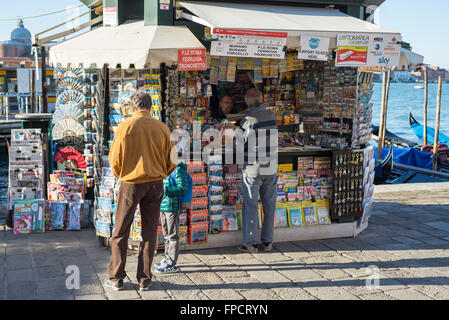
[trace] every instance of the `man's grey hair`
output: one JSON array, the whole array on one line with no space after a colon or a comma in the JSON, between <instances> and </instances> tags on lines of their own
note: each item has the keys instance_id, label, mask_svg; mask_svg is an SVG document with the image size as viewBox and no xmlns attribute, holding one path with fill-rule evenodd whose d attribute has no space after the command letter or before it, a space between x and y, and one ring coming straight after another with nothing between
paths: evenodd
<instances>
[{"instance_id":1,"label":"man's grey hair","mask_svg":"<svg viewBox=\"0 0 449 320\"><path fill-rule=\"evenodd\" d=\"M249 108L252 108L257 107L263 104L263 95L258 89L254 88L251 88L246 91L244 99Z\"/></svg>"},{"instance_id":2,"label":"man's grey hair","mask_svg":"<svg viewBox=\"0 0 449 320\"><path fill-rule=\"evenodd\" d=\"M141 109L151 109L152 105L152 102L151 97L148 93L143 90L138 90L131 96L130 101L130 105L132 108Z\"/></svg>"}]
</instances>

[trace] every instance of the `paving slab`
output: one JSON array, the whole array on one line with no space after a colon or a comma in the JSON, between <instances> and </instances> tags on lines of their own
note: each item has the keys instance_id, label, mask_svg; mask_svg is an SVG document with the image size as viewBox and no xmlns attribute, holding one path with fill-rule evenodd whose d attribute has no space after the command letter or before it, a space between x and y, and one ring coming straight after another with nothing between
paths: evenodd
<instances>
[{"instance_id":1,"label":"paving slab","mask_svg":"<svg viewBox=\"0 0 449 320\"><path fill-rule=\"evenodd\" d=\"M29 269L32 268L32 262L31 255L29 254L20 254L22 255L17 255L7 256L6 261L6 269L9 270Z\"/></svg>"},{"instance_id":2,"label":"paving slab","mask_svg":"<svg viewBox=\"0 0 449 320\"><path fill-rule=\"evenodd\" d=\"M37 295L37 290L35 282L33 281L27 280L29 281L18 281L13 283L9 283L6 288L6 298L9 299L32 299L36 297Z\"/></svg>"},{"instance_id":3,"label":"paving slab","mask_svg":"<svg viewBox=\"0 0 449 320\"><path fill-rule=\"evenodd\" d=\"M318 299L310 294L310 293L303 289L297 286L294 286L290 287L283 287L273 288L270 290L280 297L285 300L316 300Z\"/></svg>"},{"instance_id":4,"label":"paving slab","mask_svg":"<svg viewBox=\"0 0 449 320\"><path fill-rule=\"evenodd\" d=\"M239 294L240 294L245 297L246 300L282 300L282 298L273 291L268 289L253 289L249 290L238 290Z\"/></svg>"},{"instance_id":5,"label":"paving slab","mask_svg":"<svg viewBox=\"0 0 449 320\"><path fill-rule=\"evenodd\" d=\"M211 300L242 300L247 299L242 294L235 290L233 289L227 288L225 289L203 289L202 292Z\"/></svg>"},{"instance_id":6,"label":"paving slab","mask_svg":"<svg viewBox=\"0 0 449 320\"><path fill-rule=\"evenodd\" d=\"M321 300L360 300L360 298L346 290L342 288L335 286L332 281L323 281L315 286L307 286L303 287L307 292Z\"/></svg>"},{"instance_id":7,"label":"paving slab","mask_svg":"<svg viewBox=\"0 0 449 320\"><path fill-rule=\"evenodd\" d=\"M91 277L81 278L80 281L80 285L79 289L75 288L73 293L77 296L88 295L104 295L105 291L101 282L98 277L94 276L96 277Z\"/></svg>"},{"instance_id":8,"label":"paving slab","mask_svg":"<svg viewBox=\"0 0 449 320\"><path fill-rule=\"evenodd\" d=\"M107 297L104 295L88 295L76 296L75 294L75 300L107 300Z\"/></svg>"},{"instance_id":9,"label":"paving slab","mask_svg":"<svg viewBox=\"0 0 449 320\"><path fill-rule=\"evenodd\" d=\"M33 269L22 269L18 270L8 270L6 273L6 283L10 284L11 283L23 281L34 281L34 273Z\"/></svg>"},{"instance_id":10,"label":"paving slab","mask_svg":"<svg viewBox=\"0 0 449 320\"><path fill-rule=\"evenodd\" d=\"M395 290L391 290L386 293L391 296L400 300L432 300L432 298L416 290L409 288L405 289Z\"/></svg>"}]
</instances>

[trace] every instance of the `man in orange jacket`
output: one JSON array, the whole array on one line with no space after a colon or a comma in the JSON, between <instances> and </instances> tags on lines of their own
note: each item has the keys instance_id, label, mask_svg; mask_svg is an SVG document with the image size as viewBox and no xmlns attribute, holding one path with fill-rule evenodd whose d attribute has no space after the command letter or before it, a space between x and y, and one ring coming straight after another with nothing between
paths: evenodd
<instances>
[{"instance_id":1,"label":"man in orange jacket","mask_svg":"<svg viewBox=\"0 0 449 320\"><path fill-rule=\"evenodd\" d=\"M115 226L111 241L111 248L112 254L108 270L108 278L105 282L106 286L118 290L123 289L123 280L126 276L125 268L129 234L137 206L139 204L141 214L142 230L142 240L138 257L137 278L141 290L148 290L152 283L151 269L156 243L158 222L160 211L160 206L164 192L163 180L175 170L177 163L176 153L169 128L162 122L152 118L150 113L152 105L151 97L143 91L137 91L131 98L130 104L133 110L132 118L120 124L116 131L109 156L109 162L114 174L120 181L116 210Z\"/></svg>"}]
</instances>

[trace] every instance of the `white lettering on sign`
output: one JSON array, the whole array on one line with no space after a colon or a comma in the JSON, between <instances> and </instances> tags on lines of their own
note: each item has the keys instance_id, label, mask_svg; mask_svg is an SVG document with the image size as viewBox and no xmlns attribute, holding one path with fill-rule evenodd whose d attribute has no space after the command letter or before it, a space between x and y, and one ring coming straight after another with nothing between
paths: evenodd
<instances>
[{"instance_id":1,"label":"white lettering on sign","mask_svg":"<svg viewBox=\"0 0 449 320\"><path fill-rule=\"evenodd\" d=\"M301 35L300 40L300 45L301 49L298 53L298 59L327 61L328 57L329 46L330 40L329 38L309 36L305 35Z\"/></svg>"},{"instance_id":2,"label":"white lettering on sign","mask_svg":"<svg viewBox=\"0 0 449 320\"><path fill-rule=\"evenodd\" d=\"M206 59L205 49L178 49L178 70L204 70L207 68Z\"/></svg>"},{"instance_id":3,"label":"white lettering on sign","mask_svg":"<svg viewBox=\"0 0 449 320\"><path fill-rule=\"evenodd\" d=\"M247 30L221 29L213 29L213 37L218 40L211 43L211 55L221 56L251 57L256 58L284 58L285 56L284 48L286 45L287 37L287 33L279 32L267 32Z\"/></svg>"}]
</instances>

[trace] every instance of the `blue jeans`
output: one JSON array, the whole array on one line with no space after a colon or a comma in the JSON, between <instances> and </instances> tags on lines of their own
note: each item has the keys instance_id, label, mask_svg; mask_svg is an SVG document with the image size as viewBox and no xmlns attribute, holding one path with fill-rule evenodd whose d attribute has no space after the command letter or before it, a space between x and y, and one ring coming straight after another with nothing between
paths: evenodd
<instances>
[{"instance_id":1,"label":"blue jeans","mask_svg":"<svg viewBox=\"0 0 449 320\"><path fill-rule=\"evenodd\" d=\"M261 236L261 242L267 242L272 243L273 241L274 217L276 204L277 190L277 174L265 176L258 176L255 178L249 177L243 172L242 191L242 196L243 200L242 215L243 246L257 245L258 228L258 204L259 192L263 208L263 220Z\"/></svg>"}]
</instances>

